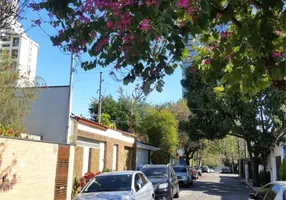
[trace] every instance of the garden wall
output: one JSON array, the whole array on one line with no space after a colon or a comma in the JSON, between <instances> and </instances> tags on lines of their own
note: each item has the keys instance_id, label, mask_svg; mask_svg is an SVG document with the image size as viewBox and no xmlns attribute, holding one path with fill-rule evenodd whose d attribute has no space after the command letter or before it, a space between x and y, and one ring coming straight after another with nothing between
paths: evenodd
<instances>
[{"instance_id":1,"label":"garden wall","mask_svg":"<svg viewBox=\"0 0 286 200\"><path fill-rule=\"evenodd\" d=\"M44 142L40 141L35 141L20 139L13 139L4 137L0 137L0 199L11 200L20 200L24 199L28 200L33 199L50 200L63 199L67 199L67 191L70 192L72 187L68 184L69 154L69 150L70 146ZM60 186L57 180L60 180ZM66 160L59 160L63 158Z\"/></svg>"}]
</instances>

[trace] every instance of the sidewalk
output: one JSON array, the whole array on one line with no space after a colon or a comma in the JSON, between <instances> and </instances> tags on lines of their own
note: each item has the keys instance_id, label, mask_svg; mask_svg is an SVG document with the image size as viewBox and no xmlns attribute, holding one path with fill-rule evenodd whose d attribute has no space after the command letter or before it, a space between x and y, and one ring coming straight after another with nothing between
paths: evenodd
<instances>
[{"instance_id":1,"label":"sidewalk","mask_svg":"<svg viewBox=\"0 0 286 200\"><path fill-rule=\"evenodd\" d=\"M252 189L254 192L258 192L261 188L262 187L255 187L251 186L254 184L253 183L251 179L248 180L248 183L245 179L241 179L242 184Z\"/></svg>"}]
</instances>

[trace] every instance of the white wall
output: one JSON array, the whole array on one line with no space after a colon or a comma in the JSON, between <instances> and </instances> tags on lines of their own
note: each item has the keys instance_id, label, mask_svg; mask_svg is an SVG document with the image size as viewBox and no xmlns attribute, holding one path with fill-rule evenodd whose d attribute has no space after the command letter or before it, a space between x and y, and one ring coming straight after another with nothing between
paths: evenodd
<instances>
[{"instance_id":1,"label":"white wall","mask_svg":"<svg viewBox=\"0 0 286 200\"><path fill-rule=\"evenodd\" d=\"M139 165L144 164L148 164L148 150L137 148L136 151L136 169Z\"/></svg>"},{"instance_id":2,"label":"white wall","mask_svg":"<svg viewBox=\"0 0 286 200\"><path fill-rule=\"evenodd\" d=\"M54 86L56 87L41 88L39 93L35 102L32 103L30 112L25 118L25 133L29 134L42 136L42 140L62 143L66 143L67 139L68 102L69 94L69 86Z\"/></svg>"},{"instance_id":3,"label":"white wall","mask_svg":"<svg viewBox=\"0 0 286 200\"><path fill-rule=\"evenodd\" d=\"M271 176L271 181L276 181L278 177L277 178L276 163L276 156L281 156L281 162L282 164L283 156L283 147L281 142L279 145L275 147L268 157L268 166Z\"/></svg>"},{"instance_id":4,"label":"white wall","mask_svg":"<svg viewBox=\"0 0 286 200\"><path fill-rule=\"evenodd\" d=\"M102 130L89 126L79 123L78 125L78 129L81 130L92 133L104 136L111 138L120 140L125 142L134 143L135 141L134 137L132 136L127 136L121 132L108 128L106 131Z\"/></svg>"},{"instance_id":5,"label":"white wall","mask_svg":"<svg viewBox=\"0 0 286 200\"><path fill-rule=\"evenodd\" d=\"M36 74L37 63L38 49L39 45L28 37L26 34L15 34L17 35L12 35L11 39L8 41L1 41L0 39L0 48L2 48L2 45L9 45L9 47L3 47L3 49L7 50L11 54L13 49L14 50L18 50L18 57L14 59L18 64L17 70L19 71L19 75L25 77L25 78L20 79L18 83L19 86L25 86L28 84L26 83L32 84L34 83ZM13 38L19 38L19 42L18 46L13 46Z\"/></svg>"}]
</instances>

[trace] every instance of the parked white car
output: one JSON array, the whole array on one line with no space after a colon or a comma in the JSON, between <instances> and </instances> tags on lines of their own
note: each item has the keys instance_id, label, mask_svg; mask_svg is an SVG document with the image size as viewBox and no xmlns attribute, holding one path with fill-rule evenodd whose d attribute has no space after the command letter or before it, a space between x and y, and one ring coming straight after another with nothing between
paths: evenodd
<instances>
[{"instance_id":1,"label":"parked white car","mask_svg":"<svg viewBox=\"0 0 286 200\"><path fill-rule=\"evenodd\" d=\"M213 168L209 168L209 173L215 173L215 170Z\"/></svg>"},{"instance_id":2,"label":"parked white car","mask_svg":"<svg viewBox=\"0 0 286 200\"><path fill-rule=\"evenodd\" d=\"M286 198L286 181L279 181L275 182L272 182L264 186L255 194L253 193L249 194L249 200L285 200Z\"/></svg>"},{"instance_id":3,"label":"parked white car","mask_svg":"<svg viewBox=\"0 0 286 200\"><path fill-rule=\"evenodd\" d=\"M105 173L95 176L82 190L73 200L132 200L154 200L155 197L152 183L150 182L142 172L138 171L123 171L121 172L113 172Z\"/></svg>"}]
</instances>

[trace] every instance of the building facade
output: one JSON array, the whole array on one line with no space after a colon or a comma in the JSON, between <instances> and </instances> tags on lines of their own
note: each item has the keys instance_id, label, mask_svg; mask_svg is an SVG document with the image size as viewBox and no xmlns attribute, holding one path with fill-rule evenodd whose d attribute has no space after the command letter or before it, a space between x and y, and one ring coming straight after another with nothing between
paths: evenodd
<instances>
[{"instance_id":1,"label":"building facade","mask_svg":"<svg viewBox=\"0 0 286 200\"><path fill-rule=\"evenodd\" d=\"M69 116L68 112L69 104L69 86L51 86L47 88L45 87L40 88L37 98L32 104L29 114L25 116L24 123L25 133L28 134L40 137L41 140L52 142L63 143L70 143L70 139L67 132Z\"/></svg>"},{"instance_id":2,"label":"building facade","mask_svg":"<svg viewBox=\"0 0 286 200\"><path fill-rule=\"evenodd\" d=\"M74 174L77 178L83 176L86 172L90 171L95 173L102 172L105 168L113 171L134 170L136 166L136 136L132 134L112 129L99 124L77 116L73 116L74 124L75 141L74 142L76 145L75 151L74 170Z\"/></svg>"},{"instance_id":3,"label":"building facade","mask_svg":"<svg viewBox=\"0 0 286 200\"><path fill-rule=\"evenodd\" d=\"M2 36L0 39L0 47L2 50L6 50L11 56L15 62L15 66L11 66L16 70L19 71L19 75L21 78L19 82L19 86L25 86L28 84L29 86L33 85L35 80L37 63L38 49L39 45L28 37L26 34L17 34L13 34L8 36Z\"/></svg>"}]
</instances>

